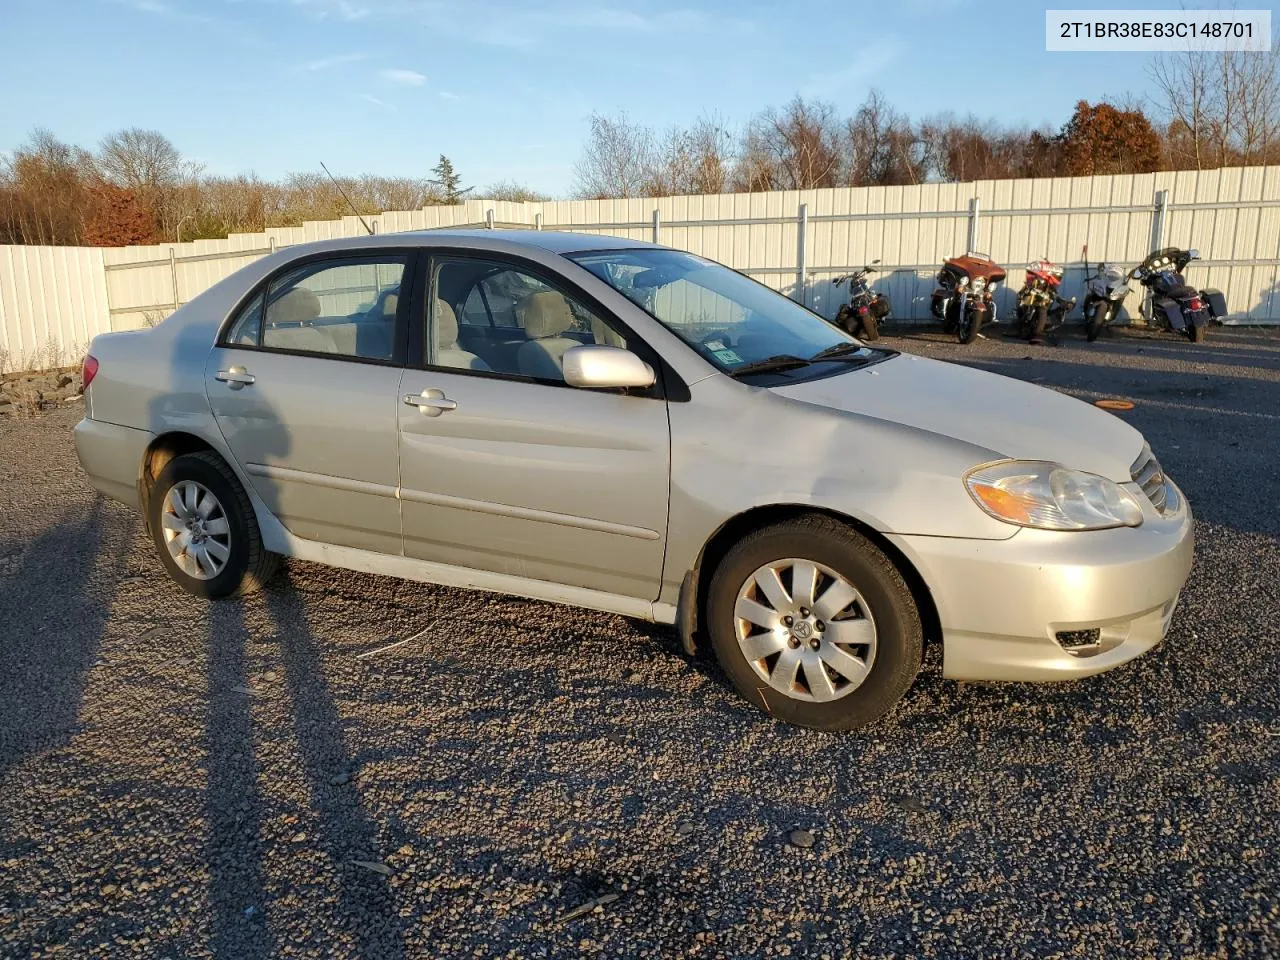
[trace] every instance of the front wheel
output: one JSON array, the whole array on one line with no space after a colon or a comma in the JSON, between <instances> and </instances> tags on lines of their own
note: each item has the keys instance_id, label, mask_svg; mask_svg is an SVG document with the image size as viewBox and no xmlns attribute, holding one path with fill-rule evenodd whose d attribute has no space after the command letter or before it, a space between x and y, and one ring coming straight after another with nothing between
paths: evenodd
<instances>
[{"instance_id":1,"label":"front wheel","mask_svg":"<svg viewBox=\"0 0 1280 960\"><path fill-rule=\"evenodd\" d=\"M968 345L976 341L980 332L985 312L979 309L969 308L961 321L958 332L958 338L960 343Z\"/></svg>"},{"instance_id":2,"label":"front wheel","mask_svg":"<svg viewBox=\"0 0 1280 960\"><path fill-rule=\"evenodd\" d=\"M766 527L743 538L721 562L712 579L707 603L708 629L717 659L740 694L759 708L786 721L817 729L832 730L857 728L886 715L908 690L920 666L923 642L922 620L909 588L893 563L865 537L832 518L814 515Z\"/></svg>"},{"instance_id":3,"label":"front wheel","mask_svg":"<svg viewBox=\"0 0 1280 960\"><path fill-rule=\"evenodd\" d=\"M170 576L187 592L209 599L219 599L254 591L269 580L278 563L278 556L265 550L249 498L231 469L213 452L199 452L176 457L163 468L152 489L148 506L151 531L158 555Z\"/></svg>"},{"instance_id":4,"label":"front wheel","mask_svg":"<svg viewBox=\"0 0 1280 960\"><path fill-rule=\"evenodd\" d=\"M1086 334L1088 342L1095 342L1106 322L1107 307L1103 304L1099 304L1090 315L1087 321Z\"/></svg>"}]
</instances>

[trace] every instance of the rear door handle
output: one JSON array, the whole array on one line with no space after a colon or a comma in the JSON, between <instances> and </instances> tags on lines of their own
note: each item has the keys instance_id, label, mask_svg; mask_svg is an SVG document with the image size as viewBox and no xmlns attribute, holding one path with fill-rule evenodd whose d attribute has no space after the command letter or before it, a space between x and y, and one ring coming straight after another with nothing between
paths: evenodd
<instances>
[{"instance_id":1,"label":"rear door handle","mask_svg":"<svg viewBox=\"0 0 1280 960\"><path fill-rule=\"evenodd\" d=\"M233 366L228 369L218 371L215 376L218 381L226 383L233 389L240 389L247 385L255 383L256 378L240 366Z\"/></svg>"},{"instance_id":2,"label":"rear door handle","mask_svg":"<svg viewBox=\"0 0 1280 960\"><path fill-rule=\"evenodd\" d=\"M457 402L446 397L443 392L437 388L426 388L419 394L407 394L402 398L405 404L418 407L425 416L439 416L443 413L457 409Z\"/></svg>"}]
</instances>

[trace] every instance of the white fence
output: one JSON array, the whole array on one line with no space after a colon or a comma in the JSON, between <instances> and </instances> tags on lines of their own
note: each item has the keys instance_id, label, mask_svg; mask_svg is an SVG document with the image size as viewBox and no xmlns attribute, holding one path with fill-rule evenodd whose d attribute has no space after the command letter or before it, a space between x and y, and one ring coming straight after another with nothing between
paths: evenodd
<instances>
[{"instance_id":1,"label":"white fence","mask_svg":"<svg viewBox=\"0 0 1280 960\"><path fill-rule=\"evenodd\" d=\"M1106 177L994 181L645 199L519 203L473 200L461 205L384 213L371 219L380 233L454 226L559 229L658 241L724 262L830 316L838 308L841 291L831 286L831 278L879 257L877 287L889 294L899 320L925 320L934 275L942 259L975 249L988 253L1009 272L1000 309L1007 312L1029 262L1044 257L1067 267L1066 293L1079 294L1087 265L1103 260L1133 265L1159 246L1197 247L1203 258L1188 269L1190 283L1224 290L1233 323L1280 323L1280 166ZM156 320L248 262L282 246L365 232L357 217L181 244L105 249L0 247L0 358L12 368L72 361L84 343L98 332L134 328Z\"/></svg>"}]
</instances>

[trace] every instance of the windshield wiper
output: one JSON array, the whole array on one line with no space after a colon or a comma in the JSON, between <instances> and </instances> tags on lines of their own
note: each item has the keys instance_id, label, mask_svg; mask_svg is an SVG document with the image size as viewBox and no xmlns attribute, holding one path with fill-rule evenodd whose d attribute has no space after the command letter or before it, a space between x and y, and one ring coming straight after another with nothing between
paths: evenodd
<instances>
[{"instance_id":1,"label":"windshield wiper","mask_svg":"<svg viewBox=\"0 0 1280 960\"><path fill-rule=\"evenodd\" d=\"M820 351L810 358L810 362L845 358L847 354L865 349L862 345L845 341L837 343ZM855 359L862 360L866 357L850 357L846 359Z\"/></svg>"},{"instance_id":2,"label":"windshield wiper","mask_svg":"<svg viewBox=\"0 0 1280 960\"><path fill-rule=\"evenodd\" d=\"M786 354L779 354L743 365L728 371L729 375L735 378L750 374L801 368L810 365L811 361L794 355Z\"/></svg>"}]
</instances>

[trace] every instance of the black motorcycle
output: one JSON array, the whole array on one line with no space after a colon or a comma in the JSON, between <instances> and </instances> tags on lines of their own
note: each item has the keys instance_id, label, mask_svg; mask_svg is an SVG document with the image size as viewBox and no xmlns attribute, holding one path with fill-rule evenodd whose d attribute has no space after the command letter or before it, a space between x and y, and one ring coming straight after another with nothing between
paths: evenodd
<instances>
[{"instance_id":1,"label":"black motorcycle","mask_svg":"<svg viewBox=\"0 0 1280 960\"><path fill-rule=\"evenodd\" d=\"M853 336L870 341L878 340L880 323L892 316L891 306L887 296L872 289L867 277L876 272L873 267L881 261L877 258L864 268L834 278L832 282L836 287L848 283L849 293L849 303L841 305L834 322Z\"/></svg>"},{"instance_id":2,"label":"black motorcycle","mask_svg":"<svg viewBox=\"0 0 1280 960\"><path fill-rule=\"evenodd\" d=\"M1149 290L1149 298L1142 308L1147 321L1160 329L1184 335L1193 342L1202 343L1206 339L1209 325L1227 315L1225 297L1219 289L1198 290L1185 282L1183 272L1190 261L1199 258L1198 250L1169 247L1152 253L1128 274Z\"/></svg>"}]
</instances>

